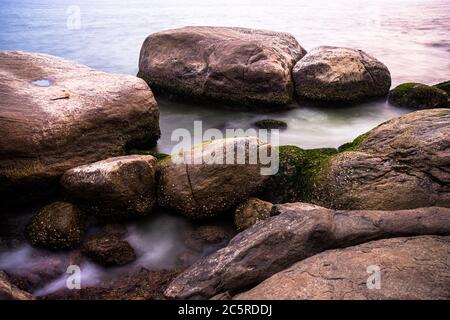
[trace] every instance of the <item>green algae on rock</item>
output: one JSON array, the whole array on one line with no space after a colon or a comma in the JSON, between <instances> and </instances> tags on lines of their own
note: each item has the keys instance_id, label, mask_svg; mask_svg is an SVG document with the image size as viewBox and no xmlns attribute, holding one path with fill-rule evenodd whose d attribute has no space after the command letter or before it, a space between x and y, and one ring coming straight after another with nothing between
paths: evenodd
<instances>
[{"instance_id":1,"label":"green algae on rock","mask_svg":"<svg viewBox=\"0 0 450 320\"><path fill-rule=\"evenodd\" d=\"M447 107L448 103L448 93L436 87L418 83L404 83L396 87L390 92L388 102L396 106L408 108L423 109L429 109L442 107L443 108Z\"/></svg>"},{"instance_id":2,"label":"green algae on rock","mask_svg":"<svg viewBox=\"0 0 450 320\"><path fill-rule=\"evenodd\" d=\"M279 120L271 119L263 119L265 120L260 120L255 122L254 125L259 128L264 129L282 129L282 130L287 128L287 123L283 121Z\"/></svg>"},{"instance_id":3,"label":"green algae on rock","mask_svg":"<svg viewBox=\"0 0 450 320\"><path fill-rule=\"evenodd\" d=\"M442 82L435 85L432 87L435 87L439 89L444 90L449 96L450 94L450 80L448 81Z\"/></svg>"}]
</instances>

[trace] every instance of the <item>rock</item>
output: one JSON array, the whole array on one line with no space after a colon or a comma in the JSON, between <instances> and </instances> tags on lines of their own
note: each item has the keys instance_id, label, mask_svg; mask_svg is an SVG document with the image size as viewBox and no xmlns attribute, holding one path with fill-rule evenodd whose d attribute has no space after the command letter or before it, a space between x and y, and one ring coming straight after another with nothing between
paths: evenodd
<instances>
[{"instance_id":1,"label":"rock","mask_svg":"<svg viewBox=\"0 0 450 320\"><path fill-rule=\"evenodd\" d=\"M191 237L195 240L200 240L208 244L215 244L230 240L231 234L230 230L225 226L210 224L205 225L201 225L195 228L191 233Z\"/></svg>"},{"instance_id":2,"label":"rock","mask_svg":"<svg viewBox=\"0 0 450 320\"><path fill-rule=\"evenodd\" d=\"M240 104L246 104L258 106L262 104L277 105L287 104L292 99L293 87L291 76L291 70L294 64L305 55L306 51L301 47L292 35L285 33L242 28L214 27L193 26L163 31L149 35L142 46L139 64L139 76L146 80L153 89L167 92L196 99L222 101Z\"/></svg>"},{"instance_id":3,"label":"rock","mask_svg":"<svg viewBox=\"0 0 450 320\"><path fill-rule=\"evenodd\" d=\"M264 129L279 129L283 130L287 128L287 123L283 121L279 120L271 119L263 119L265 120L260 120L255 122L254 125L259 128Z\"/></svg>"},{"instance_id":4,"label":"rock","mask_svg":"<svg viewBox=\"0 0 450 320\"><path fill-rule=\"evenodd\" d=\"M450 141L450 109L433 109L410 113L386 122L356 139L352 144L348 144L340 148L341 152L326 159L317 166L315 171L308 179L307 186L311 191L304 201L310 201L322 206L339 209L366 209L389 210L405 209L432 206L450 206L450 159L449 155Z\"/></svg>"},{"instance_id":5,"label":"rock","mask_svg":"<svg viewBox=\"0 0 450 320\"><path fill-rule=\"evenodd\" d=\"M163 292L169 283L179 272L172 270L150 271L144 268L137 271L127 273L118 277L108 280L103 281L95 286L83 287L79 290L74 290L64 289L53 293L41 298L48 300L137 300L159 300L164 299Z\"/></svg>"},{"instance_id":6,"label":"rock","mask_svg":"<svg viewBox=\"0 0 450 320\"><path fill-rule=\"evenodd\" d=\"M85 165L68 170L61 178L61 184L66 194L74 201L78 202L89 210L94 212L101 216L110 217L132 217L145 215L151 211L156 201L156 184L155 180L156 164L156 158L150 156L130 155L128 156L116 157Z\"/></svg>"},{"instance_id":7,"label":"rock","mask_svg":"<svg viewBox=\"0 0 450 320\"><path fill-rule=\"evenodd\" d=\"M165 293L168 298L185 299L205 299L226 291L233 293L259 283L274 274L281 271L295 263L326 250L360 244L368 241L399 236L424 235L450 235L450 209L436 207L397 211L335 211L323 208L316 208L303 204L294 204L276 205L274 209L278 215L258 223L234 237L226 247L200 260L181 274L170 284Z\"/></svg>"},{"instance_id":8,"label":"rock","mask_svg":"<svg viewBox=\"0 0 450 320\"><path fill-rule=\"evenodd\" d=\"M171 209L191 219L201 219L215 217L224 212L231 210L251 196L261 191L269 176L262 174L266 167L261 159L262 155L270 154L271 146L260 142L257 138L251 137L244 138L234 138L218 140L201 145L183 153L175 155L159 163L158 170L159 179L158 202L162 207Z\"/></svg>"},{"instance_id":9,"label":"rock","mask_svg":"<svg viewBox=\"0 0 450 320\"><path fill-rule=\"evenodd\" d=\"M150 155L154 157L159 161L160 161L170 156L169 154L161 153L156 151L150 150L132 149L128 151L128 154L133 155Z\"/></svg>"},{"instance_id":10,"label":"rock","mask_svg":"<svg viewBox=\"0 0 450 320\"><path fill-rule=\"evenodd\" d=\"M353 247L328 251L299 262L287 269L274 275L254 288L233 298L248 300L256 299L261 300L298 300L315 299L338 300L416 300L420 299L427 300L448 299L450 292L450 279L448 275L450 264L450 237L423 236L419 237L389 239L370 242ZM374 285L368 278L380 267L379 289L372 287L368 288L367 283Z\"/></svg>"},{"instance_id":11,"label":"rock","mask_svg":"<svg viewBox=\"0 0 450 320\"><path fill-rule=\"evenodd\" d=\"M310 199L309 195L315 183L309 183L311 177L314 177L316 173L321 167L324 162L333 155L337 153L336 149L329 148L313 149L306 150L293 146L281 146L278 148L279 158L279 171L274 175L270 176L269 180L266 184L264 192L260 195L261 199L277 204L281 203L296 202L306 199Z\"/></svg>"},{"instance_id":12,"label":"rock","mask_svg":"<svg viewBox=\"0 0 450 320\"><path fill-rule=\"evenodd\" d=\"M418 83L404 83L391 90L389 96L389 103L393 105L406 108L425 109L439 108L440 107L445 108L448 104L448 96L446 92L438 88Z\"/></svg>"},{"instance_id":13,"label":"rock","mask_svg":"<svg viewBox=\"0 0 450 320\"><path fill-rule=\"evenodd\" d=\"M240 231L244 230L253 225L260 220L264 220L270 217L273 204L269 202L263 201L257 198L250 198L245 202L238 206L235 212L234 217L234 221L237 228Z\"/></svg>"},{"instance_id":14,"label":"rock","mask_svg":"<svg viewBox=\"0 0 450 320\"><path fill-rule=\"evenodd\" d=\"M214 296L215 297L210 298L210 300L232 300L232 299L231 295L227 292L223 293L221 293Z\"/></svg>"},{"instance_id":15,"label":"rock","mask_svg":"<svg viewBox=\"0 0 450 320\"><path fill-rule=\"evenodd\" d=\"M21 290L11 283L8 276L7 276L5 272L1 271L0 272L0 300L34 300L34 297L29 293Z\"/></svg>"},{"instance_id":16,"label":"rock","mask_svg":"<svg viewBox=\"0 0 450 320\"><path fill-rule=\"evenodd\" d=\"M450 81L444 81L446 82L442 82L433 86L434 87L440 89L444 91L449 95L450 95Z\"/></svg>"},{"instance_id":17,"label":"rock","mask_svg":"<svg viewBox=\"0 0 450 320\"><path fill-rule=\"evenodd\" d=\"M27 236L33 246L41 247L55 250L60 249L69 249L75 247L80 244L84 229L81 214L78 208L72 204L63 202L55 202L41 209L32 219L27 228Z\"/></svg>"},{"instance_id":18,"label":"rock","mask_svg":"<svg viewBox=\"0 0 450 320\"><path fill-rule=\"evenodd\" d=\"M105 267L116 266L121 266L132 262L137 258L134 250L128 242L120 239L117 235L113 234L111 235L106 235L94 236L84 242L82 248L82 253L95 262Z\"/></svg>"},{"instance_id":19,"label":"rock","mask_svg":"<svg viewBox=\"0 0 450 320\"><path fill-rule=\"evenodd\" d=\"M300 60L296 64L292 71L294 80L295 91L298 96L312 100L338 102L348 102L359 101L370 98L386 96L388 94L391 83L391 78L390 73L385 65L373 57L360 50L336 47L322 46L311 51Z\"/></svg>"},{"instance_id":20,"label":"rock","mask_svg":"<svg viewBox=\"0 0 450 320\"><path fill-rule=\"evenodd\" d=\"M19 203L46 195L56 190L59 177L67 170L74 167L125 153L125 148L140 145L154 144L160 135L158 120L159 116L158 107L151 91L145 82L133 76L109 74L91 69L85 66L53 56L20 52L4 52L0 53L0 135L2 139L0 146L0 203L12 202Z\"/></svg>"}]
</instances>

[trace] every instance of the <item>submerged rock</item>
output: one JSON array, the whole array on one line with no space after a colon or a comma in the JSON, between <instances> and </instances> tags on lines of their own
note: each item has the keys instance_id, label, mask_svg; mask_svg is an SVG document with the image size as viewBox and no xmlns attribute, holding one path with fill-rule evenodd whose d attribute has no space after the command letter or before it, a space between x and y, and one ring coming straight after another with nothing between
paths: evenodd
<instances>
[{"instance_id":1,"label":"submerged rock","mask_svg":"<svg viewBox=\"0 0 450 320\"><path fill-rule=\"evenodd\" d=\"M218 140L196 147L191 150L162 161L158 166L159 182L158 202L163 207L169 208L191 219L198 219L215 217L227 210L231 210L251 196L261 191L269 176L261 174L265 166L260 159L261 155L270 155L271 146L260 142L257 138L247 137Z\"/></svg>"},{"instance_id":2,"label":"submerged rock","mask_svg":"<svg viewBox=\"0 0 450 320\"><path fill-rule=\"evenodd\" d=\"M34 300L34 297L29 293L19 289L13 284L11 282L9 278L5 272L1 271L0 272L0 300Z\"/></svg>"},{"instance_id":3,"label":"submerged rock","mask_svg":"<svg viewBox=\"0 0 450 320\"><path fill-rule=\"evenodd\" d=\"M135 251L127 241L120 239L120 237L115 234L108 234L104 235L94 236L84 242L82 248L82 253L97 263L105 267L114 266L121 266L133 262L136 258Z\"/></svg>"},{"instance_id":4,"label":"submerged rock","mask_svg":"<svg viewBox=\"0 0 450 320\"><path fill-rule=\"evenodd\" d=\"M450 141L450 109L432 109L413 112L388 121L340 148L341 152L324 160L309 179L308 187L311 191L305 200L328 207L340 209L373 209L388 210L405 209L432 206L450 206L450 159L449 155Z\"/></svg>"},{"instance_id":5,"label":"submerged rock","mask_svg":"<svg viewBox=\"0 0 450 320\"><path fill-rule=\"evenodd\" d=\"M85 66L53 56L20 52L0 52L0 132L2 139L0 146L0 193L1 203L14 202L18 203L48 194L57 188L58 179L67 169L125 153L125 147L131 147L135 145L154 144L160 135L158 106L151 91L143 80L131 76L110 74L94 70Z\"/></svg>"},{"instance_id":6,"label":"submerged rock","mask_svg":"<svg viewBox=\"0 0 450 320\"><path fill-rule=\"evenodd\" d=\"M398 236L423 235L450 235L450 209L437 207L398 211L336 211L300 203L275 205L276 216L260 222L234 237L226 247L201 260L179 275L164 292L168 298L185 299L208 298L225 291L235 292L256 284L299 261L329 249L350 246L373 240Z\"/></svg>"},{"instance_id":7,"label":"submerged rock","mask_svg":"<svg viewBox=\"0 0 450 320\"><path fill-rule=\"evenodd\" d=\"M347 102L358 101L369 98L387 96L391 83L391 78L390 73L385 65L373 57L360 50L345 48L324 46L315 49L311 51L300 60L296 64L292 71L295 85L295 91L298 96L313 100L324 101Z\"/></svg>"},{"instance_id":8,"label":"submerged rock","mask_svg":"<svg viewBox=\"0 0 450 320\"><path fill-rule=\"evenodd\" d=\"M394 88L389 95L389 103L400 107L420 109L429 109L442 107L443 108L447 107L448 103L448 94L444 90L438 89L440 88L417 83L404 83Z\"/></svg>"},{"instance_id":9,"label":"submerged rock","mask_svg":"<svg viewBox=\"0 0 450 320\"><path fill-rule=\"evenodd\" d=\"M156 201L156 184L155 179L156 163L156 159L152 156L128 155L130 156L115 157L71 169L64 173L61 179L61 184L66 194L72 199L79 202L83 206L101 216L113 218L119 217L140 216L149 213L152 209Z\"/></svg>"},{"instance_id":10,"label":"submerged rock","mask_svg":"<svg viewBox=\"0 0 450 320\"><path fill-rule=\"evenodd\" d=\"M184 96L242 104L259 105L264 104L275 105L286 104L292 99L293 87L291 76L291 70L294 64L305 55L306 51L301 47L292 35L285 33L243 28L219 27L207 27L193 26L163 31L149 35L142 46L139 64L139 76L146 80L152 88Z\"/></svg>"},{"instance_id":11,"label":"submerged rock","mask_svg":"<svg viewBox=\"0 0 450 320\"><path fill-rule=\"evenodd\" d=\"M344 299L357 300L387 300L448 299L450 292L450 279L448 275L450 263L450 237L422 236L423 237L398 238L375 241L348 248L328 251L299 262L289 268L274 275L254 288L242 294L237 295L233 299L253 300L296 300L315 299L340 300ZM379 278L373 276L376 271L380 272Z\"/></svg>"},{"instance_id":12,"label":"submerged rock","mask_svg":"<svg viewBox=\"0 0 450 320\"><path fill-rule=\"evenodd\" d=\"M270 217L273 204L269 202L263 201L257 198L251 198L246 201L237 207L234 214L234 221L237 228L240 231L244 230L253 225L260 220L264 220Z\"/></svg>"},{"instance_id":13,"label":"submerged rock","mask_svg":"<svg viewBox=\"0 0 450 320\"><path fill-rule=\"evenodd\" d=\"M72 204L63 202L55 202L41 209L33 218L27 228L27 234L30 241L33 246L41 247L51 249L69 249L75 247L80 244L84 229L81 214L78 208Z\"/></svg>"},{"instance_id":14,"label":"submerged rock","mask_svg":"<svg viewBox=\"0 0 450 320\"><path fill-rule=\"evenodd\" d=\"M254 123L255 126L262 129L286 129L287 127L287 123L283 121L279 120L271 119L263 119L265 120L260 120Z\"/></svg>"}]
</instances>

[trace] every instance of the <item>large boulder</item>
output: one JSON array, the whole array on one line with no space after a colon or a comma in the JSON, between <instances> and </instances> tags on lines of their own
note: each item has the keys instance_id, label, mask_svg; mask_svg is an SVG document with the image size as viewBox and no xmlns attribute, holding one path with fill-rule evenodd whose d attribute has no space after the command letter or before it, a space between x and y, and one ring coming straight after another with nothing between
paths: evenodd
<instances>
[{"instance_id":1,"label":"large boulder","mask_svg":"<svg viewBox=\"0 0 450 320\"><path fill-rule=\"evenodd\" d=\"M146 80L153 89L160 90L188 97L244 104L258 105L263 104L286 104L292 99L293 87L291 76L291 70L295 63L304 56L306 52L298 43L292 35L285 33L242 28L220 27L205 27L195 26L163 31L149 35L143 44L141 51L139 65L139 76Z\"/></svg>"},{"instance_id":2,"label":"large boulder","mask_svg":"<svg viewBox=\"0 0 450 320\"><path fill-rule=\"evenodd\" d=\"M131 155L129 156L116 157L85 165L68 170L61 178L61 184L68 197L78 202L86 209L96 213L101 216L113 218L133 216L142 216L151 211L156 201L156 187L155 176L157 159L152 156L140 155Z\"/></svg>"},{"instance_id":3,"label":"large boulder","mask_svg":"<svg viewBox=\"0 0 450 320\"><path fill-rule=\"evenodd\" d=\"M449 95L450 95L450 79L449 81L445 81L437 84L432 87L434 87L440 89L444 91Z\"/></svg>"},{"instance_id":4,"label":"large boulder","mask_svg":"<svg viewBox=\"0 0 450 320\"><path fill-rule=\"evenodd\" d=\"M386 96L388 94L391 83L391 78L390 73L385 65L373 57L360 50L336 47L322 46L311 51L298 61L292 71L295 85L295 91L298 96L312 100L338 102L352 102L370 98Z\"/></svg>"},{"instance_id":5,"label":"large boulder","mask_svg":"<svg viewBox=\"0 0 450 320\"><path fill-rule=\"evenodd\" d=\"M257 138L248 137L215 140L176 155L159 163L158 171L159 179L158 201L161 206L172 209L181 214L193 219L209 218L214 217L226 211L231 210L251 196L261 191L269 176L264 174L265 163L261 162L261 156L271 154L271 145L260 142Z\"/></svg>"},{"instance_id":6,"label":"large boulder","mask_svg":"<svg viewBox=\"0 0 450 320\"><path fill-rule=\"evenodd\" d=\"M63 202L55 202L41 209L32 219L30 223L27 227L27 235L32 245L34 246L57 250L58 249L70 249L80 244L82 236L84 232L84 227L80 211L77 207L72 204Z\"/></svg>"},{"instance_id":7,"label":"large boulder","mask_svg":"<svg viewBox=\"0 0 450 320\"><path fill-rule=\"evenodd\" d=\"M450 206L450 109L432 109L413 112L386 122L358 138L353 143L342 146L340 153L323 160L310 178L308 184L311 191L307 200L328 207L340 209L371 209L390 210L405 209L432 206Z\"/></svg>"},{"instance_id":8,"label":"large boulder","mask_svg":"<svg viewBox=\"0 0 450 320\"><path fill-rule=\"evenodd\" d=\"M351 246L373 240L399 236L422 235L450 235L450 209L436 207L397 211L336 211L302 203L293 204L277 205L273 209L275 216L259 222L234 237L226 247L199 261L182 273L170 284L165 293L168 298L186 299L209 298L219 293L228 291L232 293L256 284L299 261L329 249Z\"/></svg>"},{"instance_id":9,"label":"large boulder","mask_svg":"<svg viewBox=\"0 0 450 320\"><path fill-rule=\"evenodd\" d=\"M0 300L34 300L34 298L31 294L20 289L16 286L12 284L8 276L5 272L1 271L0 272Z\"/></svg>"},{"instance_id":10,"label":"large boulder","mask_svg":"<svg viewBox=\"0 0 450 320\"><path fill-rule=\"evenodd\" d=\"M58 179L66 170L84 164L93 162L113 156L124 154L126 146L154 144L160 135L158 120L159 116L158 107L151 91L143 80L132 76L109 74L97 71L80 64L49 55L20 52L0 52L0 137L0 196L2 204L13 201L19 202L23 200L43 196L56 188Z\"/></svg>"},{"instance_id":11,"label":"large boulder","mask_svg":"<svg viewBox=\"0 0 450 320\"><path fill-rule=\"evenodd\" d=\"M322 299L341 300L347 299L354 300L372 300L389 299L414 300L418 299L431 300L441 299L448 300L450 293L450 279L449 275L450 259L450 237L423 236L421 237L399 238L374 241L353 247L328 251L299 262L287 269L274 275L254 288L233 298L248 300L254 299L287 300ZM379 277L374 273L380 271Z\"/></svg>"},{"instance_id":12,"label":"large boulder","mask_svg":"<svg viewBox=\"0 0 450 320\"><path fill-rule=\"evenodd\" d=\"M388 100L390 104L401 107L419 109L429 109L442 107L443 108L447 107L448 103L448 93L436 86L430 86L418 83L405 83L400 85L399 85L390 91Z\"/></svg>"}]
</instances>

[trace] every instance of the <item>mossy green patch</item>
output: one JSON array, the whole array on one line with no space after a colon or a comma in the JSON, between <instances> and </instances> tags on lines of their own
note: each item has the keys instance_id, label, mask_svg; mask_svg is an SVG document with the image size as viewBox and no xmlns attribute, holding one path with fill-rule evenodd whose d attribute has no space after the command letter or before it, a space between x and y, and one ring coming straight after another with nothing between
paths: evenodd
<instances>
[{"instance_id":1,"label":"mossy green patch","mask_svg":"<svg viewBox=\"0 0 450 320\"><path fill-rule=\"evenodd\" d=\"M389 97L389 102L394 105L407 108L425 109L441 107L447 107L448 97L446 92L438 88L418 83L404 83L391 90Z\"/></svg>"},{"instance_id":2,"label":"mossy green patch","mask_svg":"<svg viewBox=\"0 0 450 320\"><path fill-rule=\"evenodd\" d=\"M448 81L442 82L435 85L433 87L440 89L444 91L449 95L450 95L450 80Z\"/></svg>"},{"instance_id":3,"label":"mossy green patch","mask_svg":"<svg viewBox=\"0 0 450 320\"><path fill-rule=\"evenodd\" d=\"M338 149L339 152L350 151L355 151L364 141L367 137L368 133L363 133L365 134L362 134L353 140L352 142L346 143L340 146Z\"/></svg>"},{"instance_id":4,"label":"mossy green patch","mask_svg":"<svg viewBox=\"0 0 450 320\"><path fill-rule=\"evenodd\" d=\"M285 129L288 127L287 126L286 122L280 120L270 119L263 119L265 120L260 120L254 123L255 126L262 129Z\"/></svg>"}]
</instances>

